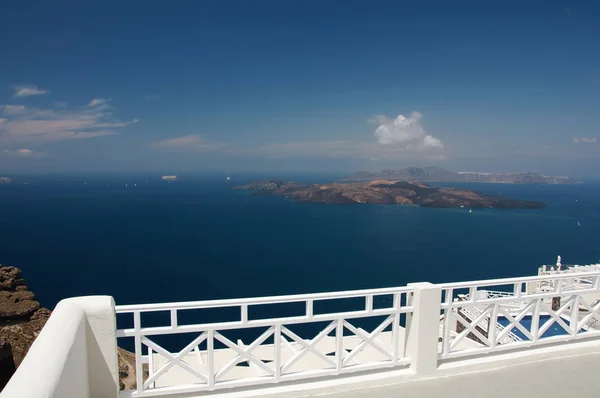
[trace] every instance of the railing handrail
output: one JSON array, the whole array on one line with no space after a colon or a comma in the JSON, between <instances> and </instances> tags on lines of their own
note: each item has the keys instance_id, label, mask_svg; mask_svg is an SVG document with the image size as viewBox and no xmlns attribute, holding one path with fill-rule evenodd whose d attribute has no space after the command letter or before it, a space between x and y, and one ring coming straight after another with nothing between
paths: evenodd
<instances>
[{"instance_id":1,"label":"railing handrail","mask_svg":"<svg viewBox=\"0 0 600 398\"><path fill-rule=\"evenodd\" d=\"M482 280L474 281L446 283L435 285L443 289L456 289L474 287L480 287L520 283L534 282L551 280L562 279L571 279L579 277L583 278L587 278L595 276L600 276L600 271L596 271L594 272L584 272L564 274L548 275L539 276L521 277L506 278Z\"/></svg>"},{"instance_id":2,"label":"railing handrail","mask_svg":"<svg viewBox=\"0 0 600 398\"><path fill-rule=\"evenodd\" d=\"M250 298L211 300L146 304L120 305L115 307L116 313L143 312L177 309L191 309L210 308L233 307L243 305L255 305L276 304L296 302L301 302L309 300L316 300L339 299L372 296L377 296L389 294L414 292L414 288L407 286L399 287L357 290L291 295L270 296Z\"/></svg>"},{"instance_id":3,"label":"railing handrail","mask_svg":"<svg viewBox=\"0 0 600 398\"><path fill-rule=\"evenodd\" d=\"M243 305L255 305L300 302L308 300L315 300L338 299L399 293L413 291L413 288L406 286L398 287L369 289L290 295L268 296L261 297L194 301L145 304L120 305L116 306L116 313L124 313L136 311L143 312L176 309L193 309L227 307ZM435 286L445 289L454 289L490 286L517 283L522 283L543 281L560 279L587 278L600 275L600 271L586 272L563 274L524 277L504 278L473 281L435 284Z\"/></svg>"}]
</instances>

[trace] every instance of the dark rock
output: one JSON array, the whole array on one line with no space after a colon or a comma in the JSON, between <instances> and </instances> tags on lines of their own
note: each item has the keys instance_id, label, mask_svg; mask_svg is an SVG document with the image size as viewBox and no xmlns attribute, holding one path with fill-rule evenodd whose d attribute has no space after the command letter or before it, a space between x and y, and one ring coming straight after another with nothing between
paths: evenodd
<instances>
[{"instance_id":1,"label":"dark rock","mask_svg":"<svg viewBox=\"0 0 600 398\"><path fill-rule=\"evenodd\" d=\"M135 354L131 352L118 348L118 357L120 386L120 390L135 390L137 387L136 379L135 362ZM149 377L148 365L144 363L143 368L143 378L146 379Z\"/></svg>"},{"instance_id":2,"label":"dark rock","mask_svg":"<svg viewBox=\"0 0 600 398\"><path fill-rule=\"evenodd\" d=\"M32 314L40 308L39 302L36 301L33 293L29 291L16 291L12 292L4 290L6 291L0 291L0 319L8 319L15 320L19 319L28 320Z\"/></svg>"},{"instance_id":3,"label":"dark rock","mask_svg":"<svg viewBox=\"0 0 600 398\"><path fill-rule=\"evenodd\" d=\"M0 392L8 382L14 373L16 369L13 357L12 348L10 344L5 339L0 339Z\"/></svg>"},{"instance_id":4,"label":"dark rock","mask_svg":"<svg viewBox=\"0 0 600 398\"><path fill-rule=\"evenodd\" d=\"M0 266L0 290L14 290L18 286L24 283L22 276L21 270L17 268L9 266Z\"/></svg>"},{"instance_id":5,"label":"dark rock","mask_svg":"<svg viewBox=\"0 0 600 398\"><path fill-rule=\"evenodd\" d=\"M28 290L24 283L21 272L18 268L0 265L0 388L3 388L22 361L33 343L41 331L51 314L50 310L41 307L34 294ZM119 348L118 352L120 383L121 389L135 389L135 354ZM148 377L147 364L144 368L144 377Z\"/></svg>"}]
</instances>

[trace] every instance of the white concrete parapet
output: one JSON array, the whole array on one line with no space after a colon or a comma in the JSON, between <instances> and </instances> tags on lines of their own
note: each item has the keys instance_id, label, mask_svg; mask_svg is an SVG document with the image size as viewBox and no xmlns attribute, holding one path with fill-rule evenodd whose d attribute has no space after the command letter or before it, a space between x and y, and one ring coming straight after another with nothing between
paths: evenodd
<instances>
[{"instance_id":1,"label":"white concrete parapet","mask_svg":"<svg viewBox=\"0 0 600 398\"><path fill-rule=\"evenodd\" d=\"M18 369L0 395L3 398L109 398L118 396L118 372L115 333L116 328L114 307L114 300L108 296L90 296L62 300L56 307L47 323L35 341Z\"/></svg>"}]
</instances>

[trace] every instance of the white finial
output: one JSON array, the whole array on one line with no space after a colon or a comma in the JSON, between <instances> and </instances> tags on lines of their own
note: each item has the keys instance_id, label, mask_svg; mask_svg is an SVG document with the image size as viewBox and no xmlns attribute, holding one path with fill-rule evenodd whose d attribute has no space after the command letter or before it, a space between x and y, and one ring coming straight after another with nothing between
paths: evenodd
<instances>
[{"instance_id":1,"label":"white finial","mask_svg":"<svg viewBox=\"0 0 600 398\"><path fill-rule=\"evenodd\" d=\"M557 258L556 266L560 268L561 264L561 258L560 254Z\"/></svg>"}]
</instances>

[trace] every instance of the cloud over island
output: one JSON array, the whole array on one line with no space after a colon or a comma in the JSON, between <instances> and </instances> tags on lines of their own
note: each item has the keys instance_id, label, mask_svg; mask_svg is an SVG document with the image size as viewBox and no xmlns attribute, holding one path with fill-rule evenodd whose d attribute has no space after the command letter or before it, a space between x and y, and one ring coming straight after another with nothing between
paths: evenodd
<instances>
[{"instance_id":1,"label":"cloud over island","mask_svg":"<svg viewBox=\"0 0 600 398\"><path fill-rule=\"evenodd\" d=\"M436 157L440 156L439 152L444 148L442 141L426 132L421 122L422 114L413 111L408 118L401 114L392 119L383 115L378 115L368 121L378 125L372 133L375 139L352 140L342 139L315 140L282 142L269 142L253 146L237 145L233 143L213 141L199 134L193 134L170 138L154 142L150 146L156 149L187 152L216 152L225 154L255 156L273 158L288 158L297 157L314 158L318 157L339 158L355 158L378 159L393 158L408 156L412 153L419 153L419 156L429 156L423 152L434 152Z\"/></svg>"}]
</instances>

